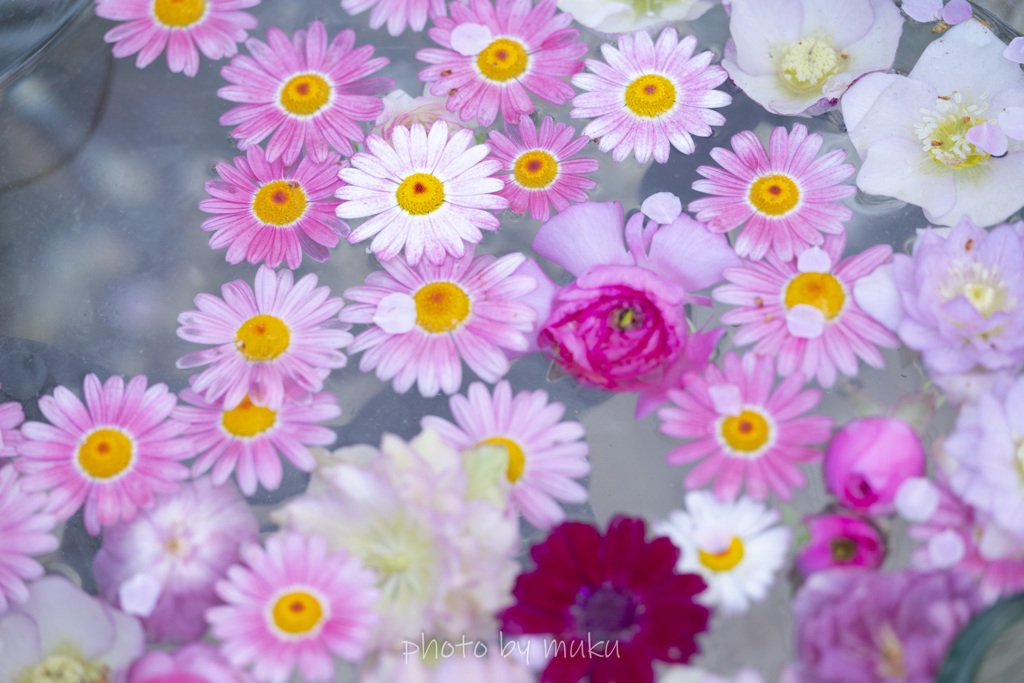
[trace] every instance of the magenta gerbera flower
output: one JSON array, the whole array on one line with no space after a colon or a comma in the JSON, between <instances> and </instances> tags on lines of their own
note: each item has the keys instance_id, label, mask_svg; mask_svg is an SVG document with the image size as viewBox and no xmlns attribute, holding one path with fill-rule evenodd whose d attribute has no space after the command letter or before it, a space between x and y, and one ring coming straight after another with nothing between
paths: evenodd
<instances>
[{"instance_id":1,"label":"magenta gerbera flower","mask_svg":"<svg viewBox=\"0 0 1024 683\"><path fill-rule=\"evenodd\" d=\"M177 481L188 477L188 468L178 462L192 457L195 451L190 441L179 437L185 425L168 418L177 403L176 396L162 383L147 387L147 378L139 374L126 384L120 376L112 376L103 385L95 374L88 374L84 380L85 404L67 388L58 385L53 395L39 398L39 409L50 423L26 422L21 429L26 441L20 444L15 466L23 474L22 487L26 492L51 490L48 510L59 520L69 519L84 503L84 526L91 535L99 534L100 527L134 519L138 508L147 509L154 504L154 494L171 494L178 490Z\"/></svg>"},{"instance_id":2,"label":"magenta gerbera flower","mask_svg":"<svg viewBox=\"0 0 1024 683\"><path fill-rule=\"evenodd\" d=\"M22 491L15 468L11 466L4 466L0 471L0 614L7 610L8 598L22 603L29 598L29 592L23 581L37 579L44 574L43 567L31 557L49 553L58 547L57 538L50 533L56 522L53 515L41 512L48 500L44 493L29 493Z\"/></svg>"},{"instance_id":3,"label":"magenta gerbera flower","mask_svg":"<svg viewBox=\"0 0 1024 683\"><path fill-rule=\"evenodd\" d=\"M329 255L328 248L334 248L348 232L348 225L334 214L338 203L333 193L342 184L337 175L339 156L332 153L320 164L307 157L289 168L280 160L268 162L261 147L255 145L248 148L246 156L235 157L233 166L226 163L217 164L216 170L221 179L207 182L204 189L212 197L199 202L199 210L218 215L206 219L201 226L204 231L215 231L208 242L213 250L227 247L226 260L235 265L245 260L254 264L262 261L275 269L284 261L291 270L300 266L304 252L315 261L326 262Z\"/></svg>"},{"instance_id":4,"label":"magenta gerbera flower","mask_svg":"<svg viewBox=\"0 0 1024 683\"><path fill-rule=\"evenodd\" d=\"M408 27L417 32L424 29L428 17L432 19L446 15L446 0L341 0L341 6L349 15L356 15L370 8L369 26L374 29L379 29L386 21L388 33L393 36L398 36Z\"/></svg>"},{"instance_id":5,"label":"magenta gerbera flower","mask_svg":"<svg viewBox=\"0 0 1024 683\"><path fill-rule=\"evenodd\" d=\"M473 145L473 129L462 129L450 137L446 121L434 121L428 134L423 124L413 123L410 129L400 125L393 130L390 143L375 135L367 137L367 151L352 156L350 168L342 169L338 174L346 184L336 192L342 202L336 209L341 218L371 217L353 230L347 239L352 244L374 237L369 249L383 262L393 259L404 249L409 265L417 265L423 256L438 266L449 256L460 257L465 253L465 243L476 244L482 240L481 230L498 230L501 221L490 212L507 208L508 201L497 194L502 188L502 180L492 176L501 166L499 161L489 158L487 145Z\"/></svg>"},{"instance_id":6,"label":"magenta gerbera flower","mask_svg":"<svg viewBox=\"0 0 1024 683\"><path fill-rule=\"evenodd\" d=\"M374 574L343 551L328 554L326 542L319 536L306 537L291 533L268 538L264 549L253 543L242 548L244 566L230 567L227 580L217 583L217 592L227 604L209 609L207 615L214 637L222 641L222 651L233 666L250 668L254 678L271 683L285 683L297 667L305 681L333 681L335 674L334 657L356 662L363 656L373 627L380 617L372 608L379 594L374 585Z\"/></svg>"},{"instance_id":7,"label":"magenta gerbera flower","mask_svg":"<svg viewBox=\"0 0 1024 683\"><path fill-rule=\"evenodd\" d=\"M450 258L438 267L425 261L413 269L401 257L384 263L384 272L374 272L367 277L365 285L347 289L344 297L354 302L340 312L341 321L373 325L358 335L350 348L351 352L365 351L359 368L364 372L376 369L376 376L383 381L393 381L395 392L404 393L416 382L423 397L435 396L440 390L450 394L457 392L463 379L460 358L483 380L494 383L509 370L509 360L505 350L523 352L529 349L527 335L535 328L537 313L523 298L539 286L533 276L517 274L516 270L530 262L518 252L497 258L490 255L475 256L471 248L461 259Z\"/></svg>"},{"instance_id":8,"label":"magenta gerbera flower","mask_svg":"<svg viewBox=\"0 0 1024 683\"><path fill-rule=\"evenodd\" d=\"M896 348L898 339L882 325L862 311L852 295L857 280L870 274L879 266L891 260L892 250L888 245L876 245L858 255L837 262L845 245L845 238L826 240L825 249L814 247L804 250L796 260L783 262L770 255L767 261L745 262L740 266L726 269L722 275L731 283L714 289L713 296L716 300L740 307L722 314L722 323L740 326L733 341L738 346L754 343L754 354L777 359L777 371L782 377L799 370L805 377L816 377L822 387L832 387L838 371L850 377L858 374L858 356L874 368L884 368L884 360L877 347Z\"/></svg>"},{"instance_id":9,"label":"magenta gerbera flower","mask_svg":"<svg viewBox=\"0 0 1024 683\"><path fill-rule=\"evenodd\" d=\"M732 137L732 151L724 148L713 148L710 155L722 168L700 165L696 171L705 178L693 182L693 189L716 196L691 201L687 209L714 232L723 233L745 224L734 244L738 255L756 260L765 256L770 250L782 261L790 260L807 246L819 246L824 242L823 234L844 235L843 221L853 218L852 210L835 202L855 194L856 187L840 183L854 174L855 166L843 163L847 154L839 148L816 159L823 142L822 135L808 133L803 124L795 124L789 134L784 127L776 127L770 136L768 155L754 132L744 131Z\"/></svg>"},{"instance_id":10,"label":"magenta gerbera flower","mask_svg":"<svg viewBox=\"0 0 1024 683\"><path fill-rule=\"evenodd\" d=\"M545 541L530 548L535 569L518 577L513 593L518 603L502 612L502 630L505 635L549 634L555 638L549 649L552 656L540 679L546 683L575 683L586 676L591 683L654 683L653 661L685 663L698 651L694 636L707 628L709 609L694 603L694 597L706 588L698 575L675 573L679 551L668 538L660 537L647 542L644 520L618 516L613 518L604 537L592 525L569 521L555 528Z\"/></svg>"},{"instance_id":11,"label":"magenta gerbera flower","mask_svg":"<svg viewBox=\"0 0 1024 683\"><path fill-rule=\"evenodd\" d=\"M247 38L246 30L256 28L257 20L251 15L240 10L258 5L261 0L97 0L96 14L103 18L124 22L106 33L103 40L114 44L113 55L119 58L138 53L136 64L138 68L143 68L155 60L167 47L167 61L171 71L193 77L198 72L200 50L207 58L217 60L237 54L237 44Z\"/></svg>"},{"instance_id":12,"label":"magenta gerbera flower","mask_svg":"<svg viewBox=\"0 0 1024 683\"><path fill-rule=\"evenodd\" d=\"M343 306L341 297L330 297L328 287L317 287L317 276L309 273L294 284L291 271L276 272L264 264L255 277L255 291L241 279L222 286L223 300L205 292L194 299L199 311L184 311L178 318L178 336L188 341L216 346L185 355L176 362L179 370L211 365L191 380L192 389L210 403L221 403L227 410L237 407L248 394L253 404L276 410L280 408L290 387L309 392L319 391L331 369L343 367L348 359L338 350L351 343L353 336L334 317Z\"/></svg>"},{"instance_id":13,"label":"magenta gerbera flower","mask_svg":"<svg viewBox=\"0 0 1024 683\"><path fill-rule=\"evenodd\" d=\"M484 444L503 446L508 454L507 477L512 486L510 500L529 522L538 528L549 528L565 519L565 512L557 502L582 503L587 499L587 490L573 479L589 474L588 445L583 441L584 429L579 422L561 421L566 407L558 402L549 403L547 393L543 391L522 391L513 396L510 384L502 380L495 386L493 398L483 383L469 385L468 398L460 395L452 396L449 404L457 425L435 416L423 417L422 426L436 429L445 441L461 451Z\"/></svg>"},{"instance_id":14,"label":"magenta gerbera flower","mask_svg":"<svg viewBox=\"0 0 1024 683\"><path fill-rule=\"evenodd\" d=\"M701 460L686 476L684 484L688 489L699 488L714 480L713 491L719 500L732 500L738 495L745 482L747 493L755 499L764 499L769 489L782 500L790 500L792 487L802 487L806 478L794 463L820 460L821 452L809 445L825 441L830 437L833 420L824 416L799 417L821 402L821 392L813 389L801 391L806 378L798 372L789 375L774 389L775 374L773 357L745 354L742 359L731 351L724 358L721 369L711 364L702 375L688 375L683 390L669 390L669 397L675 405L658 409L663 434L691 441L668 452L667 461L675 466Z\"/></svg>"},{"instance_id":15,"label":"magenta gerbera flower","mask_svg":"<svg viewBox=\"0 0 1024 683\"><path fill-rule=\"evenodd\" d=\"M243 150L260 142L270 135L266 155L270 162L282 158L286 164L295 163L304 147L316 163L326 161L331 147L346 157L354 152L351 142L362 142L364 134L357 121L373 121L384 108L378 95L395 88L391 78L365 78L389 63L384 57L372 58L373 46L367 45L354 49L355 32L343 30L328 45L326 30L321 22L315 20L308 30L297 31L290 42L279 28L270 28L267 37L269 45L255 39L245 42L252 56L237 55L221 72L224 78L234 84L220 88L217 94L226 100L245 103L221 115L220 125L235 126L232 133Z\"/></svg>"},{"instance_id":16,"label":"magenta gerbera flower","mask_svg":"<svg viewBox=\"0 0 1024 683\"><path fill-rule=\"evenodd\" d=\"M524 115L517 125L505 123L505 135L495 130L488 133L493 157L502 162L503 168L511 173L502 176L506 186L499 194L507 198L513 211L523 214L529 211L532 218L542 221L549 220L551 204L560 212L572 203L588 200L585 190L593 189L596 182L579 174L596 172L599 167L598 161L591 158L570 159L590 141L586 136L575 137L575 128L554 121L552 117L545 117L541 124L539 131L531 118Z\"/></svg>"},{"instance_id":17,"label":"magenta gerbera flower","mask_svg":"<svg viewBox=\"0 0 1024 683\"><path fill-rule=\"evenodd\" d=\"M692 136L706 137L712 134L711 126L725 124L725 116L710 109L727 105L733 100L728 94L714 89L726 80L727 74L722 67L710 64L714 54L706 51L694 56L698 38L690 35L679 41L675 29L665 28L655 44L646 32L619 35L617 48L607 44L602 45L602 53L607 63L591 59L585 62L591 73L579 74L572 78L573 85L587 92L575 96L570 116L574 118L595 118L583 130L584 135L600 139L599 148L605 152L611 151L614 161L623 161L632 151L638 163L646 163L652 156L660 163L666 163L672 146L684 154L691 154L695 149Z\"/></svg>"},{"instance_id":18,"label":"magenta gerbera flower","mask_svg":"<svg viewBox=\"0 0 1024 683\"><path fill-rule=\"evenodd\" d=\"M199 455L192 467L192 476L197 477L213 468L212 481L218 485L223 484L234 471L240 489L247 495L254 495L259 482L268 492L280 487L282 477L281 455L301 471L312 472L316 463L307 446L327 446L335 441L336 435L332 430L317 424L337 417L342 413L335 395L325 392L304 396L287 397L278 410L254 405L247 396L234 409L226 409L219 404L212 404L190 389L181 391L181 399L191 405L177 407L173 416L187 425L184 433L191 437Z\"/></svg>"},{"instance_id":19,"label":"magenta gerbera flower","mask_svg":"<svg viewBox=\"0 0 1024 683\"><path fill-rule=\"evenodd\" d=\"M541 0L535 6L531 0L470 0L465 3L451 3L451 17L438 17L427 35L445 49L430 48L417 51L417 59L432 64L419 72L420 80L431 84L430 91L433 95L449 95L447 107L464 121L476 118L481 126L491 126L499 111L506 122L517 122L521 115L535 111L530 94L558 105L566 103L576 92L564 79L579 72L584 67L580 59L587 51L587 45L577 41L579 30L570 27L572 15L556 12L556 0Z\"/></svg>"}]
</instances>

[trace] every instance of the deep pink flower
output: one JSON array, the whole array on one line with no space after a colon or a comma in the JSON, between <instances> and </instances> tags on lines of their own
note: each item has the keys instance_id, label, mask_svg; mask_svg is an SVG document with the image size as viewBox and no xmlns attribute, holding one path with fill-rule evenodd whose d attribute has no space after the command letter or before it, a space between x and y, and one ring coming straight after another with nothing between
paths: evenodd
<instances>
[{"instance_id":1,"label":"deep pink flower","mask_svg":"<svg viewBox=\"0 0 1024 683\"><path fill-rule=\"evenodd\" d=\"M133 663L127 674L127 683L251 683L253 679L248 675L231 667L217 648L207 644L196 642L183 647L172 653L161 651L150 651Z\"/></svg>"},{"instance_id":2,"label":"deep pink flower","mask_svg":"<svg viewBox=\"0 0 1024 683\"><path fill-rule=\"evenodd\" d=\"M883 573L857 568L843 568L812 574L793 601L798 660L795 680L801 683L865 683L869 681L912 683L932 683L952 640L981 605L971 578L959 572L920 572L906 571Z\"/></svg>"},{"instance_id":3,"label":"deep pink flower","mask_svg":"<svg viewBox=\"0 0 1024 683\"><path fill-rule=\"evenodd\" d=\"M670 464L679 465L702 461L688 473L684 481L686 488L698 488L714 480L713 491L719 500L735 499L745 482L749 496L764 500L769 489L783 500L790 500L792 487L804 486L805 477L795 463L817 461L822 455L812 445L826 440L832 431L832 419L824 416L801 416L821 402L821 391L802 389L805 381L801 372L788 375L776 388L772 359L747 353L741 358L733 351L724 356L721 369L710 364L701 375L687 374L683 390L671 390L667 393L674 404L658 410L662 433L691 441L670 451L666 457Z\"/></svg>"},{"instance_id":4,"label":"deep pink flower","mask_svg":"<svg viewBox=\"0 0 1024 683\"><path fill-rule=\"evenodd\" d=\"M22 490L14 466L0 467L0 615L7 610L9 598L22 603L30 596L23 580L37 579L44 574L43 567L31 557L48 553L58 548L58 540L51 532L56 522L53 515L41 511L47 502L47 495L40 493L28 493Z\"/></svg>"},{"instance_id":5,"label":"deep pink flower","mask_svg":"<svg viewBox=\"0 0 1024 683\"><path fill-rule=\"evenodd\" d=\"M788 261L808 246L821 246L824 240L822 233L837 235L844 234L843 222L853 218L852 210L835 202L857 193L854 185L840 184L855 172L854 165L842 163L846 157L846 152L838 148L817 159L824 138L818 134L810 134L802 124L795 124L791 133L783 127L776 127L771 134L767 156L761 142L752 131L744 131L731 138L732 151L719 147L711 150L711 156L721 167L699 166L696 171L705 178L693 182L693 189L713 196L691 201L687 208L714 232L726 232L743 225L735 244L737 255L757 260L765 256L770 250L782 261Z\"/></svg>"},{"instance_id":6,"label":"deep pink flower","mask_svg":"<svg viewBox=\"0 0 1024 683\"><path fill-rule=\"evenodd\" d=\"M800 573L806 577L815 572L837 567L852 566L874 569L880 567L885 556L885 543L877 528L868 521L853 515L838 513L825 513L804 519L810 538L806 545L797 552L796 564Z\"/></svg>"},{"instance_id":7,"label":"deep pink flower","mask_svg":"<svg viewBox=\"0 0 1024 683\"><path fill-rule=\"evenodd\" d=\"M918 435L909 425L898 419L886 417L871 417L851 420L834 436L825 454L823 473L827 488L835 495L841 505L855 511L874 516L893 513L896 491L907 478L925 476L925 454Z\"/></svg>"},{"instance_id":8,"label":"deep pink flower","mask_svg":"<svg viewBox=\"0 0 1024 683\"><path fill-rule=\"evenodd\" d=\"M420 81L431 83L430 92L434 95L449 94L448 110L459 113L463 122L476 117L481 126L491 126L500 110L505 122L517 122L521 115L535 111L530 94L561 106L575 94L573 87L562 79L578 73L584 67L580 59L587 51L587 45L577 41L579 30L570 27L572 15L556 12L556 0L541 0L535 6L531 0L470 0L450 4L451 17L438 17L427 34L444 49L431 48L417 51L417 59L432 64L419 72Z\"/></svg>"},{"instance_id":9,"label":"deep pink flower","mask_svg":"<svg viewBox=\"0 0 1024 683\"><path fill-rule=\"evenodd\" d=\"M776 358L777 373L784 376L799 371L809 378L815 377L822 387L833 387L838 371L850 377L858 373L858 357L877 369L884 367L884 359L877 347L895 348L899 343L895 336L862 310L852 295L856 284L889 260L893 250L887 245L877 245L839 262L846 240L841 236L825 240L824 248L812 247L803 250L796 259L784 263L771 253L765 262L744 261L740 267L727 269L723 274L729 283L713 290L715 300L739 307L721 315L722 323L740 326L732 342L738 346L754 343L753 353Z\"/></svg>"},{"instance_id":10,"label":"deep pink flower","mask_svg":"<svg viewBox=\"0 0 1024 683\"><path fill-rule=\"evenodd\" d=\"M589 141L588 136L575 137L575 128L554 121L552 117L545 117L538 128L529 116L524 115L516 125L506 122L504 135L497 131L490 131L489 140L493 157L502 162L504 170L512 172L502 176L506 186L499 194L509 200L512 211L523 214L528 211L532 219L543 221L549 220L551 205L558 211L564 210L572 202L587 201L586 191L595 187L594 181L579 174L596 172L599 167L598 161L591 158L570 158L584 148Z\"/></svg>"},{"instance_id":11,"label":"deep pink flower","mask_svg":"<svg viewBox=\"0 0 1024 683\"><path fill-rule=\"evenodd\" d=\"M611 521L605 536L589 524L568 521L555 528L546 540L530 549L535 568L519 576L513 593L518 602L501 614L503 632L510 635L549 634L556 639L551 658L540 679L541 683L575 683L587 675L590 683L654 683L653 661L685 663L698 651L694 636L707 628L710 610L693 602L706 585L698 575L675 573L679 550L664 536L647 541L644 520L616 515ZM588 656L592 650L608 656Z\"/></svg>"},{"instance_id":12,"label":"deep pink flower","mask_svg":"<svg viewBox=\"0 0 1024 683\"><path fill-rule=\"evenodd\" d=\"M418 32L423 30L428 18L435 19L446 14L446 0L341 0L341 6L349 15L356 15L370 8L369 27L378 30L386 21L388 33L393 36L398 36L408 27Z\"/></svg>"},{"instance_id":13,"label":"deep pink flower","mask_svg":"<svg viewBox=\"0 0 1024 683\"><path fill-rule=\"evenodd\" d=\"M300 266L304 252L315 261L324 262L328 260L328 249L337 246L341 236L348 235L348 225L334 214L339 201L332 196L341 183L338 177L338 155L332 154L320 164L305 156L294 166L288 167L280 160L268 162L261 147L255 145L248 148L246 156L235 157L233 166L226 163L217 164L216 170L221 179L207 182L204 189L212 197L199 201L199 210L216 215L203 221L201 228L205 231L216 231L208 243L212 249L228 248L225 259L234 265L245 260L254 264L263 261L276 268L284 261L292 270Z\"/></svg>"},{"instance_id":14,"label":"deep pink flower","mask_svg":"<svg viewBox=\"0 0 1024 683\"><path fill-rule=\"evenodd\" d=\"M69 519L84 503L84 525L89 534L96 535L103 526L134 519L139 509L149 509L154 503L154 494L171 494L178 490L178 481L188 477L188 468L178 462L193 457L195 450L190 441L179 437L185 425L169 418L178 400L162 383L148 386L145 375L134 376L127 384L117 375L102 384L96 375L89 373L84 380L84 403L66 387L57 386L52 396L40 397L39 409L50 423L28 422L21 428L26 441L21 443L15 465L23 475L22 488L26 491L51 491L48 509L59 520Z\"/></svg>"},{"instance_id":15,"label":"deep pink flower","mask_svg":"<svg viewBox=\"0 0 1024 683\"><path fill-rule=\"evenodd\" d=\"M125 22L105 33L104 42L114 43L113 55L119 58L138 53L136 65L140 69L154 61L167 48L167 63L172 72L182 72L191 77L197 74L199 63L199 51L209 58L216 60L236 55L238 43L247 39L246 29L255 29L258 21L250 13L237 11L258 5L261 0L97 0L96 14L103 18Z\"/></svg>"},{"instance_id":16,"label":"deep pink flower","mask_svg":"<svg viewBox=\"0 0 1024 683\"><path fill-rule=\"evenodd\" d=\"M739 262L725 240L682 213L666 225L646 221L639 212L623 228L623 209L619 203L585 203L573 205L541 226L534 241L534 250L578 277L557 295L550 315L539 336L540 347L548 349L557 363L580 382L612 390L641 392L636 412L641 418L666 399L666 390L676 387L684 372L702 369L722 331L688 334L684 304L708 301L691 293L718 282L724 269Z\"/></svg>"},{"instance_id":17,"label":"deep pink flower","mask_svg":"<svg viewBox=\"0 0 1024 683\"><path fill-rule=\"evenodd\" d=\"M288 165L295 163L304 147L315 162L324 162L332 149L347 157L355 153L351 142L362 142L364 134L357 121L373 121L383 107L378 95L394 88L394 81L389 78L365 78L389 63L385 57L372 58L373 46L367 45L354 49L355 33L351 30L343 30L328 44L326 29L320 21L314 21L308 30L297 31L291 40L278 28L271 28L267 35L268 44L252 38L245 42L252 56L238 55L220 72L232 85L219 88L217 95L229 101L244 103L221 116L220 125L235 126L231 133L243 150L271 136L266 149L266 158L272 162L280 158Z\"/></svg>"}]
</instances>

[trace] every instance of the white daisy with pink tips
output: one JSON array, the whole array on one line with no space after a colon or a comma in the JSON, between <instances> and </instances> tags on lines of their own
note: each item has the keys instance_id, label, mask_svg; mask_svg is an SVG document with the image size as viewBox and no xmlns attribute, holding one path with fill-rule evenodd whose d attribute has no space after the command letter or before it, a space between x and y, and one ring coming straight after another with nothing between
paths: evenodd
<instances>
[{"instance_id":1,"label":"white daisy with pink tips","mask_svg":"<svg viewBox=\"0 0 1024 683\"><path fill-rule=\"evenodd\" d=\"M763 262L747 262L724 271L724 277L731 283L714 289L713 297L718 301L740 307L722 314L722 323L741 326L733 340L737 346L754 343L753 353L777 359L777 370L782 377L798 371L809 377L816 377L822 387L833 387L838 372L850 377L858 373L858 357L874 368L883 368L884 360L877 347L897 348L898 339L880 323L862 311L852 295L856 282L892 259L892 249L887 245L876 245L858 255L839 261L846 238L825 240L825 248L814 247L804 250L796 260L783 262L771 256Z\"/></svg>"},{"instance_id":2,"label":"white daisy with pink tips","mask_svg":"<svg viewBox=\"0 0 1024 683\"><path fill-rule=\"evenodd\" d=\"M372 608L380 593L374 586L374 574L344 551L329 553L323 537L287 533L267 538L264 548L252 543L242 548L243 566L235 565L228 570L227 579L218 582L216 590L226 604L209 609L206 614L214 636L222 642L221 651L233 666L247 669L256 680L268 683L285 683L297 669L305 681L316 682L333 680L336 672L335 657L355 662L362 658L379 616Z\"/></svg>"},{"instance_id":3,"label":"white daisy with pink tips","mask_svg":"<svg viewBox=\"0 0 1024 683\"><path fill-rule=\"evenodd\" d=\"M494 383L509 371L509 357L530 351L540 310L547 310L554 287L534 263L518 252L498 258L488 255L475 256L471 248L462 258L450 258L436 266L424 260L414 269L402 257L383 263L384 271L369 274L364 285L347 289L344 296L355 303L346 306L339 316L343 322L373 325L358 335L349 350L363 353L359 368L364 372L374 370L381 381L392 381L395 392L406 393L415 383L424 397L457 392L462 382L462 360L483 380Z\"/></svg>"},{"instance_id":4,"label":"white daisy with pink tips","mask_svg":"<svg viewBox=\"0 0 1024 683\"><path fill-rule=\"evenodd\" d=\"M422 427L435 429L445 441L461 451L486 444L504 447L508 454L507 478L511 485L510 502L533 525L542 529L550 528L565 519L565 513L558 502L581 503L587 499L587 490L574 480L589 473L588 446L582 439L585 430L579 422L561 421L566 408L560 403L550 402L545 391L524 391L513 394L509 382L501 381L496 385L492 396L485 385L478 382L470 385L467 396L457 395L452 397L449 404L456 424L435 416L423 417Z\"/></svg>"},{"instance_id":5,"label":"white daisy with pink tips","mask_svg":"<svg viewBox=\"0 0 1024 683\"><path fill-rule=\"evenodd\" d=\"M348 359L339 350L352 342L352 335L334 317L343 306L341 297L330 297L328 287L317 287L317 275L308 274L295 283L290 270L277 272L265 264L257 272L254 289L240 279L222 286L223 299L204 293L194 299L199 310L187 311L179 315L178 336L186 340L214 347L188 354L177 361L179 370L211 365L190 380L192 389L210 403L220 402L228 409L235 408L248 396L253 404L275 410L280 408L290 388L318 392L331 369L344 367Z\"/></svg>"}]
</instances>

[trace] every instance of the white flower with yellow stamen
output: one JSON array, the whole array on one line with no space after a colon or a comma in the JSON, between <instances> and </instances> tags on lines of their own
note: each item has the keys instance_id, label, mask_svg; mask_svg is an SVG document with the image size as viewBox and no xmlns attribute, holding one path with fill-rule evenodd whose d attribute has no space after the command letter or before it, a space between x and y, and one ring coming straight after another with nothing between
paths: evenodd
<instances>
[{"instance_id":1,"label":"white flower with yellow stamen","mask_svg":"<svg viewBox=\"0 0 1024 683\"><path fill-rule=\"evenodd\" d=\"M667 536L681 551L676 570L681 573L695 573L701 575L709 587L696 598L705 604L717 607L727 613L741 613L747 611L749 603L764 600L778 571L785 562L791 538L791 530L777 525L780 513L744 496L730 502L718 502L709 491L693 491L686 495L686 511L679 510L672 512L667 520L654 525L655 534Z\"/></svg>"}]
</instances>

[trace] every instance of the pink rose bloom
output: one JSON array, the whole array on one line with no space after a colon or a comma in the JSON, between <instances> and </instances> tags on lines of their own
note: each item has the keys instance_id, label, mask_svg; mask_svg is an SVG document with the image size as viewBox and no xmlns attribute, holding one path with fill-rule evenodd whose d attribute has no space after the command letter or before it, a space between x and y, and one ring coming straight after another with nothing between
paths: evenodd
<instances>
[{"instance_id":1,"label":"pink rose bloom","mask_svg":"<svg viewBox=\"0 0 1024 683\"><path fill-rule=\"evenodd\" d=\"M584 384L610 390L639 392L637 418L645 416L666 399L669 388L679 388L684 372L701 372L723 331L719 329L689 334L684 307L686 303L705 303L709 300L691 293L719 282L723 270L739 261L722 235L717 235L676 208L671 210L646 209L658 219L645 224L644 214L638 212L623 226L624 216L621 204L588 202L572 205L539 228L533 249L578 277L555 297L551 313L537 340L566 372Z\"/></svg>"},{"instance_id":2,"label":"pink rose bloom","mask_svg":"<svg viewBox=\"0 0 1024 683\"><path fill-rule=\"evenodd\" d=\"M150 651L134 662L128 672L127 683L251 683L252 679L246 674L240 672L230 666L216 647L198 642L183 647L173 653L158 651Z\"/></svg>"},{"instance_id":3,"label":"pink rose bloom","mask_svg":"<svg viewBox=\"0 0 1024 683\"><path fill-rule=\"evenodd\" d=\"M868 521L852 515L827 513L804 519L810 536L809 542L797 553L796 564L801 575L806 576L822 570L843 566L852 566L876 569L881 566L885 556L885 545L879 531Z\"/></svg>"},{"instance_id":4,"label":"pink rose bloom","mask_svg":"<svg viewBox=\"0 0 1024 683\"><path fill-rule=\"evenodd\" d=\"M894 502L897 489L907 478L925 476L925 454L916 432L903 421L885 416L851 420L833 438L825 454L823 472L827 487L837 498L842 506L861 513L873 516L891 514L895 509Z\"/></svg>"}]
</instances>

